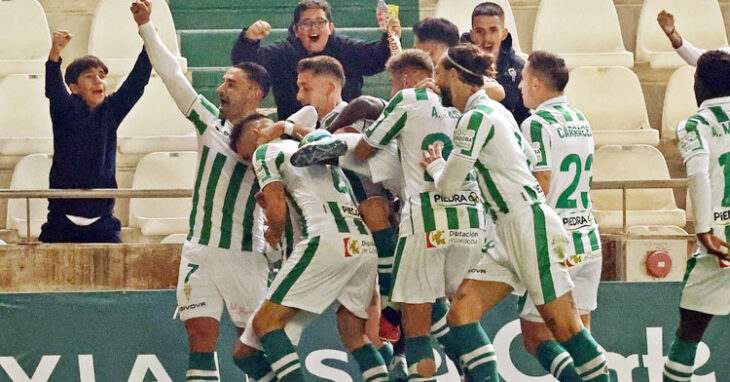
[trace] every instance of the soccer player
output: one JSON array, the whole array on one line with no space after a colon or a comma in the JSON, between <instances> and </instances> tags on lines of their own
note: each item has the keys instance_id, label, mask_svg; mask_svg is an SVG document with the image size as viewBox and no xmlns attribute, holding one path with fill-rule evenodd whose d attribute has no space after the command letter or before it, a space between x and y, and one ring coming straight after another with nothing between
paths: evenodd
<instances>
[{"instance_id":1,"label":"soccer player","mask_svg":"<svg viewBox=\"0 0 730 382\"><path fill-rule=\"evenodd\" d=\"M470 376L476 381L499 380L494 349L480 324L481 315L514 290L523 285L556 339L568 350L583 381L610 381L604 355L590 333L585 330L575 307L571 291L573 287L565 262L570 241L557 214L546 205L540 185L529 169L526 158L512 129L502 114L495 111L496 101L490 100L482 89L484 73L489 69L490 59L478 46L469 44L452 47L441 60L435 74L444 98L451 98L453 105L464 113L454 130L454 147L447 161L443 159L440 144L431 144L423 155L428 174L433 177L436 191L447 195L457 190L458 186L472 169L476 168L481 191L495 221L496 239L505 252L496 258L483 256L475 268L479 272L469 273L454 296L452 308L448 316L452 336Z\"/></svg>"},{"instance_id":2,"label":"soccer player","mask_svg":"<svg viewBox=\"0 0 730 382\"><path fill-rule=\"evenodd\" d=\"M452 148L452 133L458 114L442 106L438 95L426 88L412 89L416 84L433 75L433 64L427 54L421 50L411 49L391 58L386 65L393 87L394 96L376 122L365 130L363 137L354 150L359 160L369 159L395 139L399 149L403 174L403 200L390 299L401 304L406 335L406 353L410 378L432 378L436 371L430 337L433 321L438 321L433 315L432 304L443 300L446 295L455 291L468 268L470 260L480 253L484 238L485 215L476 183L464 177L456 181L454 191L446 194L435 192L433 181L420 166L422 149L435 142L442 142L446 148ZM438 333L445 334L449 328L444 323Z\"/></svg>"},{"instance_id":3,"label":"soccer player","mask_svg":"<svg viewBox=\"0 0 730 382\"><path fill-rule=\"evenodd\" d=\"M350 185L340 168L329 165L316 165L305 167L294 167L289 159L299 146L298 142L287 139L264 142L265 135L258 135L254 166L262 189L259 201L265 212L268 223L265 237L270 246L277 247L288 219L296 231L294 250L272 283L266 299L253 318L253 329L260 341L279 381L304 381L294 346L284 330L285 325L301 310L319 315L336 300L340 304L337 315L338 328L344 344L359 364L365 381L387 381L387 369L382 357L365 335L365 323L368 317L367 308L370 304L376 280L377 256L373 239L359 215ZM304 137L301 144L317 140L332 140L330 133L324 130L316 130ZM259 117L261 121L255 132L273 125L272 121ZM251 117L242 124L241 129L245 131L257 118ZM243 156L250 155L244 150L238 153Z\"/></svg>"},{"instance_id":4,"label":"soccer player","mask_svg":"<svg viewBox=\"0 0 730 382\"><path fill-rule=\"evenodd\" d=\"M730 163L730 136L726 133L730 118L730 53L716 50L704 53L698 60L694 86L696 99L700 106L697 114L680 123L676 132L677 143L684 161L689 181L689 189L695 213L695 231L700 244L697 253L688 261L680 305L680 324L670 348L664 371L664 382L688 381L692 378L696 349L714 315L730 315L730 258L727 251L730 234L730 213L730 190L727 167Z\"/></svg>"},{"instance_id":5,"label":"soccer player","mask_svg":"<svg viewBox=\"0 0 730 382\"><path fill-rule=\"evenodd\" d=\"M59 189L78 188L117 188L115 173L116 169L116 135L119 125L142 95L151 73L151 66L146 52L142 50L129 76L115 94L106 96L106 82L107 66L96 56L86 56L76 59L67 67L64 78L61 73L61 52L73 37L66 30L54 31L52 45L46 65L45 94L49 101L53 132L54 150L49 179L50 187ZM49 199L47 222L43 224L39 238L41 242L121 243L121 222L113 215L114 199ZM70 95L65 85L72 91Z\"/></svg>"},{"instance_id":6,"label":"soccer player","mask_svg":"<svg viewBox=\"0 0 730 382\"><path fill-rule=\"evenodd\" d=\"M523 71L520 87L525 105L536 112L522 123L522 131L529 141L537 157L533 172L546 196L547 204L556 211L571 239L574 253L565 260L571 277L575 285L574 295L577 308L586 329L590 330L590 313L597 307L597 294L602 268L601 248L597 224L591 212L590 192L594 151L594 144L590 124L582 113L569 104L563 93L569 78L568 70L563 59L549 53L538 51L531 54ZM568 353L554 338L552 333L541 317L530 297L526 295L520 299L520 315L523 338L526 349L540 361L541 365L560 381L581 381Z\"/></svg>"},{"instance_id":7,"label":"soccer player","mask_svg":"<svg viewBox=\"0 0 730 382\"><path fill-rule=\"evenodd\" d=\"M657 15L657 20L659 25L667 36L670 41L672 46L680 56L691 66L697 66L697 61L701 55L706 51L696 47L682 37L676 30L674 16L665 10L663 10ZM720 49L730 53L730 48L727 47Z\"/></svg>"},{"instance_id":8,"label":"soccer player","mask_svg":"<svg viewBox=\"0 0 730 382\"><path fill-rule=\"evenodd\" d=\"M182 250L177 290L177 301L188 336L190 353L186 381L218 381L220 377L214 356L219 330L219 321L225 304L233 323L242 331L249 317L265 297L269 270L267 259L254 251L254 244L261 233L254 227L255 195L260 190L248 156L241 160L229 146L229 137L233 124L254 113L260 101L267 94L270 84L268 73L260 66L248 62L228 69L218 90L221 104L219 108L195 91L184 75L176 60L162 42L150 20L151 4L150 0L142 0L133 4L131 9L153 66L164 82L178 107L194 124L197 133L200 152L190 218L190 230Z\"/></svg>"}]
</instances>

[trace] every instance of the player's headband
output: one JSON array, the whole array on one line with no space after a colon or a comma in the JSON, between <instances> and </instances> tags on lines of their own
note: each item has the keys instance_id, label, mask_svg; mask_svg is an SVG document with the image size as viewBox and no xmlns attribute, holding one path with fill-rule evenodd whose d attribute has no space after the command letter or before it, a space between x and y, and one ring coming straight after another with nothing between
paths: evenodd
<instances>
[{"instance_id":1,"label":"player's headband","mask_svg":"<svg viewBox=\"0 0 730 382\"><path fill-rule=\"evenodd\" d=\"M466 68L458 63L453 59L450 56L447 51L446 55L446 59L452 64L461 70L478 78L482 78L483 81L484 79L484 75L482 74L478 74Z\"/></svg>"}]
</instances>

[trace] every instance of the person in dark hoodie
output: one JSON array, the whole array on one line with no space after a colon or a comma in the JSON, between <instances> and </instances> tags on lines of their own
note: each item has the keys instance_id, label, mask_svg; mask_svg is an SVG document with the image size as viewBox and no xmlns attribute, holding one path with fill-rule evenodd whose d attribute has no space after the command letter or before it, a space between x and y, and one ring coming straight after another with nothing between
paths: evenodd
<instances>
[{"instance_id":1,"label":"person in dark hoodie","mask_svg":"<svg viewBox=\"0 0 730 382\"><path fill-rule=\"evenodd\" d=\"M469 33L464 33L461 38L462 42L474 43L488 53L496 58L497 70L497 82L504 88L505 98L500 101L514 116L519 125L531 114L523 104L521 92L518 87L521 80L521 73L525 63L523 59L517 56L512 46L512 38L504 23L504 10L497 4L490 2L485 2L476 6L472 13L472 28Z\"/></svg>"},{"instance_id":2,"label":"person in dark hoodie","mask_svg":"<svg viewBox=\"0 0 730 382\"><path fill-rule=\"evenodd\" d=\"M66 31L60 30L53 33L53 42L46 65L45 94L49 101L53 132L54 153L49 177L50 189L118 188L115 176L117 132L119 125L142 95L153 68L143 48L131 72L120 88L112 95L106 96L106 76L109 70L100 59L94 56L84 56L73 61L67 68L64 77L61 73L61 52L73 36ZM113 215L114 199L49 199L47 222L41 227L40 242L90 242L121 243L121 222ZM64 79L71 93L65 88Z\"/></svg>"},{"instance_id":3,"label":"person in dark hoodie","mask_svg":"<svg viewBox=\"0 0 730 382\"><path fill-rule=\"evenodd\" d=\"M378 42L368 42L334 34L335 26L331 18L331 6L324 0L301 0L295 9L292 23L289 28L289 35L284 39L262 47L260 41L270 34L271 27L266 21L258 20L242 31L232 50L231 57L234 65L241 62L250 61L260 64L271 74L273 91L278 111L278 119L285 119L303 106L296 100L297 88L297 65L300 59L316 55L327 55L336 58L344 66L346 82L342 95L345 101L349 101L361 95L363 76L370 76L383 71L385 63L390 56L389 44L385 34Z\"/></svg>"}]
</instances>

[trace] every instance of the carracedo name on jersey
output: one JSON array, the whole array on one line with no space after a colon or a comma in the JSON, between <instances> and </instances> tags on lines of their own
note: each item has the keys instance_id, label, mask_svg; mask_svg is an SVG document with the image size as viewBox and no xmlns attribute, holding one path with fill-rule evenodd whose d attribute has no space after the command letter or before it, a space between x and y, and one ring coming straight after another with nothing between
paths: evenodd
<instances>
[{"instance_id":1,"label":"carracedo name on jersey","mask_svg":"<svg viewBox=\"0 0 730 382\"><path fill-rule=\"evenodd\" d=\"M578 211L573 213L567 214L562 213L560 214L564 228L568 231L573 231L594 225L595 221L591 211Z\"/></svg>"},{"instance_id":2,"label":"carracedo name on jersey","mask_svg":"<svg viewBox=\"0 0 730 382\"><path fill-rule=\"evenodd\" d=\"M579 126L570 126L558 127L557 130L558 136L561 138L584 137L591 137L592 133L591 128L587 125L581 125Z\"/></svg>"},{"instance_id":3,"label":"carracedo name on jersey","mask_svg":"<svg viewBox=\"0 0 730 382\"><path fill-rule=\"evenodd\" d=\"M353 238L349 237L345 237L343 240L345 257L351 257L367 253L376 253L376 248L374 242L366 240Z\"/></svg>"},{"instance_id":4,"label":"carracedo name on jersey","mask_svg":"<svg viewBox=\"0 0 730 382\"><path fill-rule=\"evenodd\" d=\"M436 205L448 207L453 206L474 206L483 202L480 197L476 192L463 192L450 195L433 194L433 203Z\"/></svg>"},{"instance_id":5,"label":"carracedo name on jersey","mask_svg":"<svg viewBox=\"0 0 730 382\"><path fill-rule=\"evenodd\" d=\"M437 230L426 233L426 248L435 248L449 245L472 246L481 245L480 236L479 232L476 230Z\"/></svg>"}]
</instances>

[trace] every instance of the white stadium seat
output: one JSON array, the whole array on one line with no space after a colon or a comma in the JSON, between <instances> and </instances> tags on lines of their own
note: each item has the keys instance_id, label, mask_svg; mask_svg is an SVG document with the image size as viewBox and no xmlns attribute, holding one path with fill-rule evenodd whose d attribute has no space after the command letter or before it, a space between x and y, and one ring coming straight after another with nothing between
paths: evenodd
<instances>
[{"instance_id":1,"label":"white stadium seat","mask_svg":"<svg viewBox=\"0 0 730 382\"><path fill-rule=\"evenodd\" d=\"M35 153L49 153L53 151L52 136L52 127L49 110L49 103L44 94L45 81L43 76L22 74L14 74L6 77L0 81L0 155L25 155Z\"/></svg>"},{"instance_id":2,"label":"white stadium seat","mask_svg":"<svg viewBox=\"0 0 730 382\"><path fill-rule=\"evenodd\" d=\"M675 25L681 36L691 42L696 47L707 49L726 47L728 44L725 27L721 10L717 0L645 0L642 7L638 23L636 47L636 62L649 62L652 68L675 68L686 64L672 47L670 42L656 20L657 15L663 8L675 15Z\"/></svg>"},{"instance_id":3,"label":"white stadium seat","mask_svg":"<svg viewBox=\"0 0 730 382\"><path fill-rule=\"evenodd\" d=\"M187 237L187 234L177 233L179 234L172 234L167 236L160 241L161 244L183 244Z\"/></svg>"},{"instance_id":4,"label":"white stadium seat","mask_svg":"<svg viewBox=\"0 0 730 382\"><path fill-rule=\"evenodd\" d=\"M49 189L49 175L52 162L52 154L33 154L21 158L16 165L12 175L11 183L9 188L14 190ZM6 225L8 229L17 229L18 233L21 238L28 238L27 232L26 201L23 199L8 199L7 221ZM30 237L37 238L40 234L42 224L46 221L48 210L48 203L47 199L30 199Z\"/></svg>"},{"instance_id":5,"label":"white stadium seat","mask_svg":"<svg viewBox=\"0 0 730 382\"><path fill-rule=\"evenodd\" d=\"M479 4L483 3L486 0L439 0L434 13L434 17L441 17L447 19L457 25L460 33L468 33L471 29L471 15L474 8ZM490 0L504 9L505 17L505 26L512 36L513 46L516 53L524 58L527 55L522 52L520 47L518 33L513 13L510 4L508 0Z\"/></svg>"},{"instance_id":6,"label":"white stadium seat","mask_svg":"<svg viewBox=\"0 0 730 382\"><path fill-rule=\"evenodd\" d=\"M670 179L667 164L661 152L654 147L647 145L608 145L596 150L593 168L595 181L656 180L665 180ZM677 207L672 189L643 189L627 191L627 226L644 225L672 225L681 227L685 226L685 212ZM591 192L593 201L594 213L601 229L618 229L622 227L622 190L601 190L595 189Z\"/></svg>"},{"instance_id":7,"label":"white stadium seat","mask_svg":"<svg viewBox=\"0 0 730 382\"><path fill-rule=\"evenodd\" d=\"M118 132L118 148L120 153L129 154L143 154L160 151L190 151L197 150L197 136L192 123L180 112L161 79L154 73L145 89L144 94L120 125ZM120 86L124 81L119 81Z\"/></svg>"},{"instance_id":8,"label":"white stadium seat","mask_svg":"<svg viewBox=\"0 0 730 382\"><path fill-rule=\"evenodd\" d=\"M676 70L671 76L667 85L662 112L662 140L674 140L676 128L680 122L695 114L698 109L694 92L694 79L695 67L686 65Z\"/></svg>"},{"instance_id":9,"label":"white stadium seat","mask_svg":"<svg viewBox=\"0 0 730 382\"><path fill-rule=\"evenodd\" d=\"M584 113L591 125L594 135L596 146L611 144L642 144L659 145L659 131L650 127L641 85L636 74L626 67L615 66L613 67L581 67L570 71L570 78L565 90L565 94L571 103Z\"/></svg>"},{"instance_id":10,"label":"white stadium seat","mask_svg":"<svg viewBox=\"0 0 730 382\"><path fill-rule=\"evenodd\" d=\"M197 164L197 152L155 152L147 155L140 160L135 172L132 185L132 189L192 189L194 185L194 177ZM157 198L155 199L131 199L129 210L129 226L139 228L144 236L160 236L188 232L189 215L192 207L191 198Z\"/></svg>"},{"instance_id":11,"label":"white stadium seat","mask_svg":"<svg viewBox=\"0 0 730 382\"><path fill-rule=\"evenodd\" d=\"M580 66L618 66L633 67L633 54L625 49L622 37L616 10L612 0L551 0L540 2L535 22L532 51L540 50L555 53L564 58L568 67L572 68Z\"/></svg>"},{"instance_id":12,"label":"white stadium seat","mask_svg":"<svg viewBox=\"0 0 730 382\"><path fill-rule=\"evenodd\" d=\"M0 5L0 58L0 78L10 74L41 73L45 71L45 64L51 45L51 40L49 26L42 6L35 0L1 0Z\"/></svg>"},{"instance_id":13,"label":"white stadium seat","mask_svg":"<svg viewBox=\"0 0 730 382\"><path fill-rule=\"evenodd\" d=\"M136 59L142 48L143 42L137 31L137 26L129 12L130 2L117 0L100 0L94 12L91 27L88 50L90 54L101 58L108 67L111 75L116 76L124 75L130 72ZM153 23L158 30L162 40L171 52L177 57L184 71L187 71L187 60L180 55L176 33L171 13L165 0L153 0L153 10L151 18Z\"/></svg>"}]
</instances>

